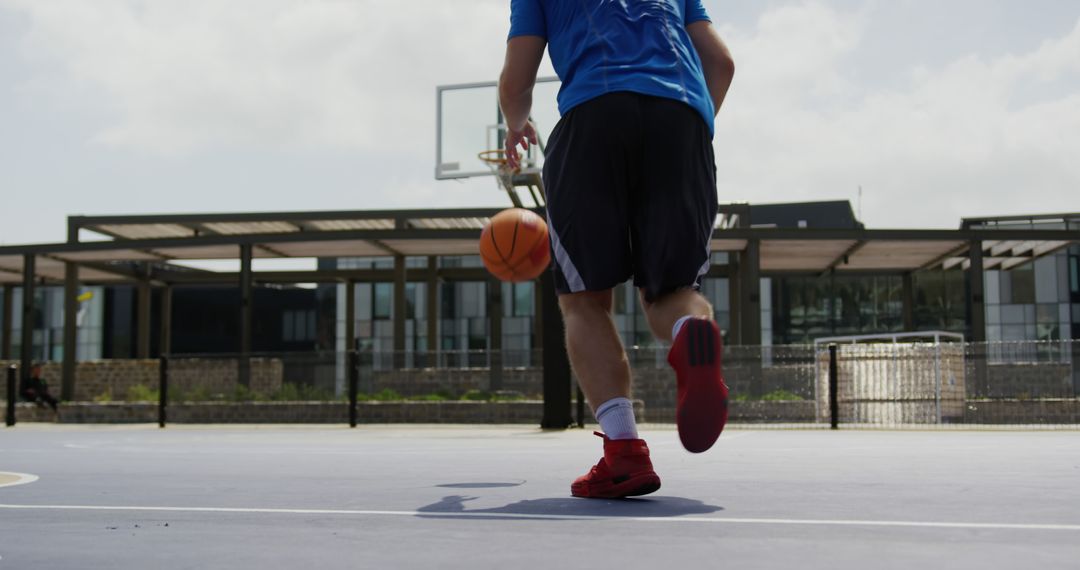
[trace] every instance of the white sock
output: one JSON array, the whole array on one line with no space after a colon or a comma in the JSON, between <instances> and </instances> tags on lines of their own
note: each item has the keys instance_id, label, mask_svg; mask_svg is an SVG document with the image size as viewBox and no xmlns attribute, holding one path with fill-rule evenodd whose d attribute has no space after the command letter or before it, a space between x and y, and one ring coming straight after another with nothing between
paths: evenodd
<instances>
[{"instance_id":1,"label":"white sock","mask_svg":"<svg viewBox=\"0 0 1080 570\"><path fill-rule=\"evenodd\" d=\"M674 324L672 330L672 342L676 338L679 332L686 321L694 317L693 315L687 315L678 319Z\"/></svg>"},{"instance_id":2,"label":"white sock","mask_svg":"<svg viewBox=\"0 0 1080 570\"><path fill-rule=\"evenodd\" d=\"M602 430L609 439L615 440L622 439L638 439L636 424L632 402L627 398L619 397L608 400L597 407L595 414Z\"/></svg>"}]
</instances>

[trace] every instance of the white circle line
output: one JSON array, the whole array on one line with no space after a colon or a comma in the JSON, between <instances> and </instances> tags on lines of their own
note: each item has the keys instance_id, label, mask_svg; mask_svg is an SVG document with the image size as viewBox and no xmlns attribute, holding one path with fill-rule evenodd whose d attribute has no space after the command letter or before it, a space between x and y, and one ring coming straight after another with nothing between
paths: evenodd
<instances>
[{"instance_id":1,"label":"white circle line","mask_svg":"<svg viewBox=\"0 0 1080 570\"><path fill-rule=\"evenodd\" d=\"M0 488L25 484L32 483L40 479L37 475L21 473L0 471L0 476L5 475L17 477L15 481L4 483L0 483Z\"/></svg>"},{"instance_id":2,"label":"white circle line","mask_svg":"<svg viewBox=\"0 0 1080 570\"><path fill-rule=\"evenodd\" d=\"M495 511L483 512L440 512L373 510L311 509L261 508L149 506L71 505L34 505L0 504L0 509L17 510L66 510L211 513L360 516L502 519L545 520L620 521L663 523L763 524L770 525L855 526L935 528L1002 530L1043 530L1080 532L1080 524L1026 523L992 523L924 521L820 519L758 518L673 516L668 517L568 515L509 513Z\"/></svg>"}]
</instances>

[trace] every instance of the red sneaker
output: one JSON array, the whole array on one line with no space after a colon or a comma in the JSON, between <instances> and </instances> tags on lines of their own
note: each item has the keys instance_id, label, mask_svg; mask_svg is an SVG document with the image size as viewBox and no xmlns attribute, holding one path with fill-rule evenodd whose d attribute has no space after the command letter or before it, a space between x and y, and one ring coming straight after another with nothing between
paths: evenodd
<instances>
[{"instance_id":1,"label":"red sneaker","mask_svg":"<svg viewBox=\"0 0 1080 570\"><path fill-rule=\"evenodd\" d=\"M649 494L659 489L661 485L659 478L653 469L649 455L649 450L644 440L640 439L620 440L611 440L601 433L593 432L604 439L604 456L587 474L577 478L571 486L572 495L577 497L592 498L619 498Z\"/></svg>"},{"instance_id":2,"label":"red sneaker","mask_svg":"<svg viewBox=\"0 0 1080 570\"><path fill-rule=\"evenodd\" d=\"M725 426L728 415L728 389L723 380L721 365L722 344L719 328L711 319L693 318L685 322L674 341L668 355L668 361L675 371L677 378L677 404L676 419L679 436L684 448L691 452L699 453L707 450L714 444Z\"/></svg>"}]
</instances>

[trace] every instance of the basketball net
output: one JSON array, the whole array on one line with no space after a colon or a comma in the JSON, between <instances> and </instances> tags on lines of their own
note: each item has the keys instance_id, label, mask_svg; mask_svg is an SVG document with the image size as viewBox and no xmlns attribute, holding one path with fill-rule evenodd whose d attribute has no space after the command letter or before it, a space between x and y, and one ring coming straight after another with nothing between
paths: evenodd
<instances>
[{"instance_id":1,"label":"basketball net","mask_svg":"<svg viewBox=\"0 0 1080 570\"><path fill-rule=\"evenodd\" d=\"M515 207L525 207L517 193L517 186L523 186L528 188L530 194L537 207L543 207L544 201L543 181L537 168L512 168L507 160L507 152L503 149L481 151L475 156L488 165L502 189L506 191Z\"/></svg>"}]
</instances>

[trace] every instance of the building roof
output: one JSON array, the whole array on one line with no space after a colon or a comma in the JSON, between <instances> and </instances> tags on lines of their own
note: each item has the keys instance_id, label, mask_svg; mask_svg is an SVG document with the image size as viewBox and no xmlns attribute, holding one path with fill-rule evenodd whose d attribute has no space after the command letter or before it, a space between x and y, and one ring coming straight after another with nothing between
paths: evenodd
<instances>
[{"instance_id":1,"label":"building roof","mask_svg":"<svg viewBox=\"0 0 1080 570\"><path fill-rule=\"evenodd\" d=\"M856 218L850 202L845 200L828 201L793 203L757 204L750 205L751 226L758 227L803 228L860 229L864 227Z\"/></svg>"},{"instance_id":2,"label":"building roof","mask_svg":"<svg viewBox=\"0 0 1080 570\"><path fill-rule=\"evenodd\" d=\"M501 209L472 209L231 213L112 216L73 216L69 218L69 243L0 246L0 283L21 283L25 256L35 256L35 277L61 282L67 261L79 265L79 280L86 283L121 282L148 278L139 270L140 264L167 268L171 260L239 259L242 246L250 246L253 258L477 255L477 239L486 221ZM1080 240L1080 226L1055 229L964 227L958 230L866 229L857 222L845 202L752 206L737 203L720 207L711 248L718 252L741 252L754 242L760 246L760 269L764 274L848 272L900 273L939 267L964 267L969 263L970 243L981 242L985 268L1010 268ZM183 271L157 270L153 279L164 282L206 282L216 276ZM320 271L274 272L276 280L305 282ZM787 223L802 211L814 221L831 220L826 226L808 223L805 229ZM759 217L776 220L775 227L756 227ZM233 278L233 272L215 277L224 282ZM322 271L323 278L336 276Z\"/></svg>"}]
</instances>

